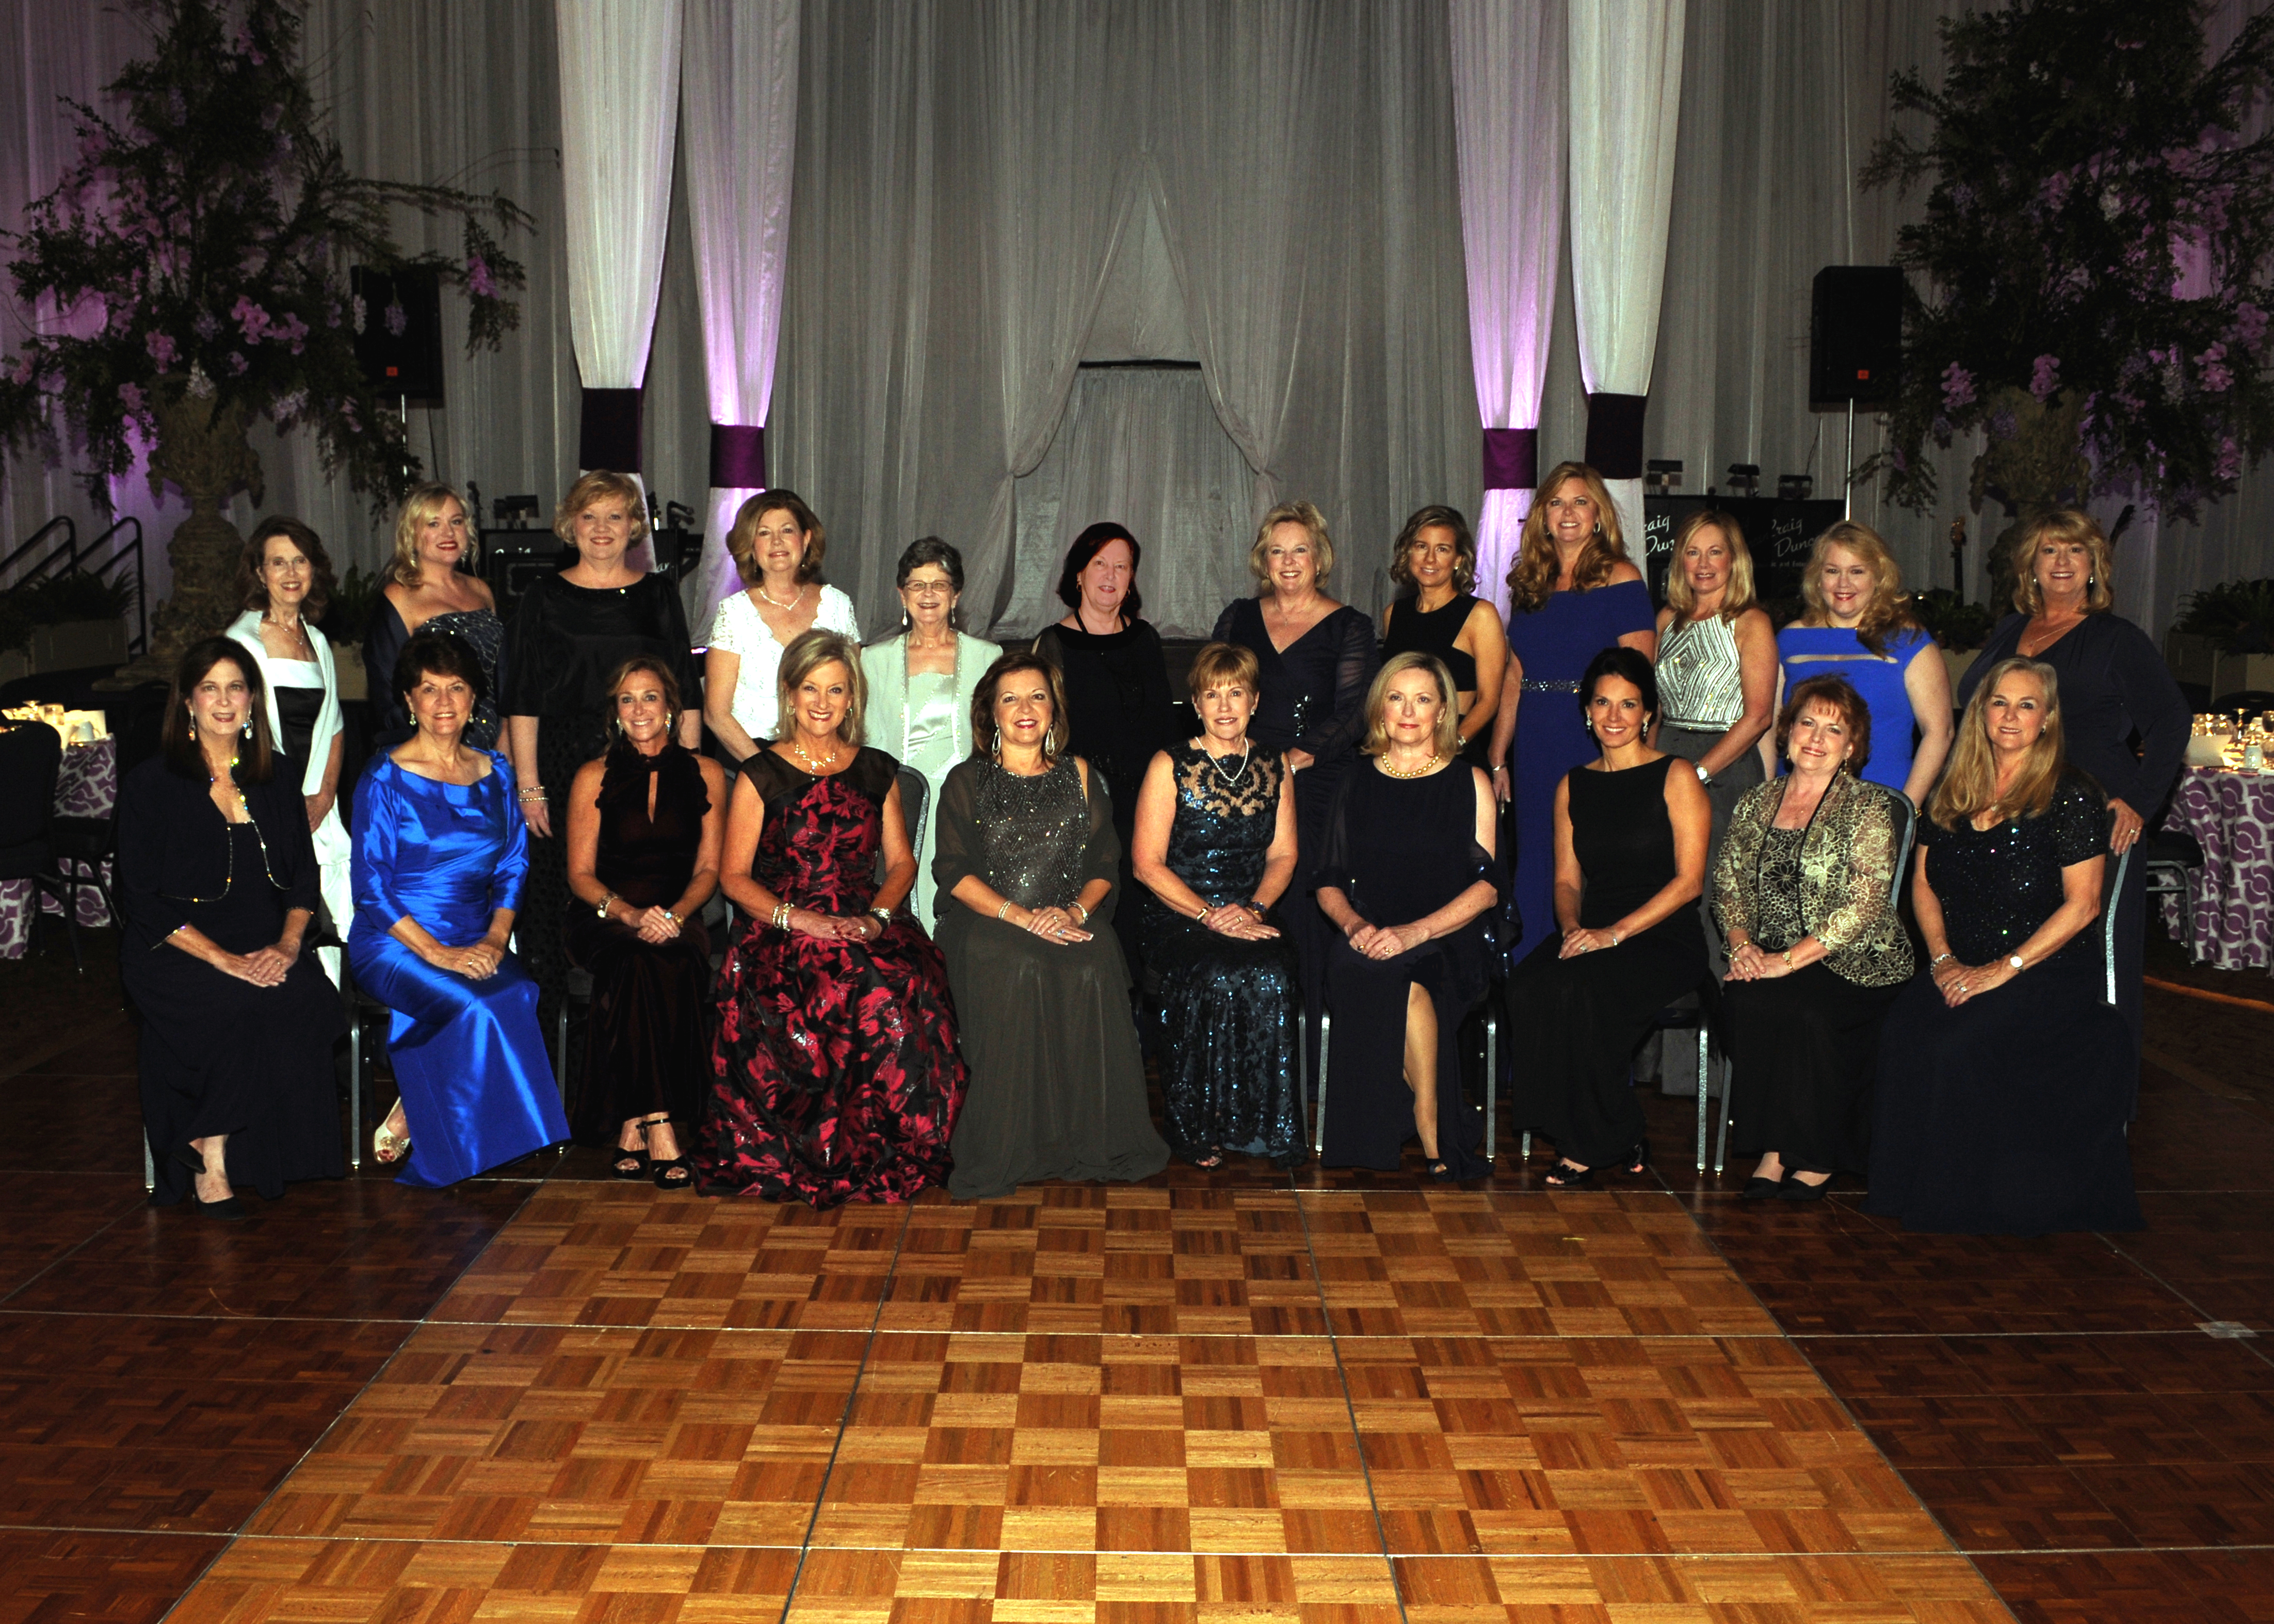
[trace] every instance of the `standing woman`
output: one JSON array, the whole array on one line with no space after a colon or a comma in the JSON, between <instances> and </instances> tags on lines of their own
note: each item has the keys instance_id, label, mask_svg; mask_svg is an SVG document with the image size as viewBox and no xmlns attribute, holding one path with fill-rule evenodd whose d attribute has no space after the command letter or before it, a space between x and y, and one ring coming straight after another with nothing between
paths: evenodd
<instances>
[{"instance_id":1,"label":"standing woman","mask_svg":"<svg viewBox=\"0 0 2274 1624\"><path fill-rule=\"evenodd\" d=\"M1464 760L1483 768L1510 653L1500 617L1489 604L1473 595L1477 557L1472 534L1459 509L1432 504L1409 516L1394 546L1389 574L1393 583L1412 590L1383 610L1381 650L1383 659L1411 650L1430 653L1444 662L1459 692L1459 733Z\"/></svg>"},{"instance_id":2,"label":"standing woman","mask_svg":"<svg viewBox=\"0 0 2274 1624\"><path fill-rule=\"evenodd\" d=\"M2129 851L2171 792L2187 744L2191 720L2187 703L2151 640L2137 626L2112 613L2113 550L2096 521L2070 508L2046 515L2025 530L2013 614L2001 620L1958 688L1960 703L1969 703L1987 671L2015 654L2041 662L2057 673L2067 761L2094 777L2107 795L2114 823L2109 843L2112 855ZM2114 901L2117 1004L2129 1027L2135 1056L2141 1044L2146 867L2135 860ZM2136 732L2142 743L2136 754L2128 741Z\"/></svg>"},{"instance_id":3,"label":"standing woman","mask_svg":"<svg viewBox=\"0 0 2274 1624\"><path fill-rule=\"evenodd\" d=\"M337 678L331 643L312 623L322 616L335 583L332 567L316 532L290 517L272 516L256 526L247 545L238 583L245 612L224 633L245 649L261 670L268 725L304 801L318 868L321 899L335 932L351 923L350 842L335 807L343 748ZM319 949L319 959L336 986L339 949Z\"/></svg>"},{"instance_id":4,"label":"standing woman","mask_svg":"<svg viewBox=\"0 0 2274 1624\"><path fill-rule=\"evenodd\" d=\"M910 831L918 865L914 898L914 914L929 931L936 923L935 890L931 874L940 793L947 772L970 753L969 709L980 679L1001 651L999 646L959 631L953 623L965 575L959 551L935 536L913 542L900 559L895 575L906 617L903 632L862 650L861 662L869 693L869 729L878 748L923 774L929 788L918 828Z\"/></svg>"},{"instance_id":5,"label":"standing woman","mask_svg":"<svg viewBox=\"0 0 2274 1624\"><path fill-rule=\"evenodd\" d=\"M161 1206L191 1198L206 1215L242 1218L232 1186L246 1183L273 1200L290 1181L343 1175L331 1044L345 1026L340 997L300 947L319 897L305 806L289 762L280 772L267 718L260 667L240 643L208 637L188 649L175 673L160 753L127 774L117 803L119 893L126 925L121 977L142 1019L139 1061L142 1106Z\"/></svg>"},{"instance_id":6,"label":"standing woman","mask_svg":"<svg viewBox=\"0 0 2274 1624\"><path fill-rule=\"evenodd\" d=\"M374 1136L374 1154L382 1164L411 1156L400 1182L438 1188L523 1157L568 1137L536 1014L538 988L510 950L517 905L527 871L527 831L505 757L464 746L462 733L482 693L478 660L463 643L439 633L414 635L399 657L394 686L416 725L412 739L375 756L362 776L353 804L357 913L348 947L356 981L392 1011L388 1048L401 1096Z\"/></svg>"},{"instance_id":7,"label":"standing woman","mask_svg":"<svg viewBox=\"0 0 2274 1624\"><path fill-rule=\"evenodd\" d=\"M1035 1179L1143 1179L1164 1167L1170 1154L1149 1117L1141 1053L1127 997L1129 974L1114 937L1098 928L1111 921L1121 860L1103 777L1067 748L1067 710L1058 669L1035 654L1005 653L983 674L973 703L974 755L949 772L941 801L934 876L941 896L938 936L953 994L972 1083L953 1136L950 1192L960 1199L998 1196Z\"/></svg>"},{"instance_id":8,"label":"standing woman","mask_svg":"<svg viewBox=\"0 0 2274 1624\"><path fill-rule=\"evenodd\" d=\"M1509 659L1489 748L1493 784L1500 801L1514 804L1516 824L1513 896L1521 915L1522 934L1512 952L1517 959L1560 934L1553 898L1556 861L1555 804L1566 775L1598 756L1576 700L1583 676L1598 653L1615 643L1653 659L1657 643L1653 609L1642 574L1627 557L1615 509L1598 472L1585 463L1563 462L1548 471L1522 530L1519 555L1510 575Z\"/></svg>"},{"instance_id":9,"label":"standing woman","mask_svg":"<svg viewBox=\"0 0 2274 1624\"><path fill-rule=\"evenodd\" d=\"M692 1179L674 1124L692 1124L698 1114L697 1080L709 1068L710 944L697 914L717 890L727 796L719 764L674 742L669 735L682 705L675 677L662 661L637 656L613 673L608 684L612 741L606 754L580 769L568 793L568 881L577 904L566 914L566 951L593 979L584 1084L573 1127L584 1143L616 1139L615 1177L633 1180L651 1174L659 1189L685 1188Z\"/></svg>"},{"instance_id":10,"label":"standing woman","mask_svg":"<svg viewBox=\"0 0 2274 1624\"><path fill-rule=\"evenodd\" d=\"M556 509L553 530L576 550L576 560L560 573L533 580L516 607L507 646L508 685L504 700L520 808L536 841L530 850L528 883L521 902L522 948L531 974L556 996L564 990L567 964L561 936L561 918L569 900L566 851L552 817L549 786L564 793L577 771L605 750L608 678L628 659L643 655L660 660L688 696L699 691L680 595L666 575L639 571L626 560L627 548L645 523L639 489L626 475L597 470L580 477ZM676 739L689 749L700 746L701 712L692 706L679 712Z\"/></svg>"},{"instance_id":11,"label":"standing woman","mask_svg":"<svg viewBox=\"0 0 2274 1624\"><path fill-rule=\"evenodd\" d=\"M1189 674L1190 693L1203 731L1199 737L1156 757L1139 796L1133 868L1141 885L1148 962L1158 976L1163 1037L1159 1070L1170 1136L1178 1154L1202 1169L1219 1166L1226 1151L1263 1155L1286 1169L1305 1159L1298 1044L1302 1008L1294 950L1271 920L1297 864L1297 824L1284 759L1248 737L1256 690L1256 657L1244 647L1212 643L1198 651Z\"/></svg>"},{"instance_id":12,"label":"standing woman","mask_svg":"<svg viewBox=\"0 0 2274 1624\"><path fill-rule=\"evenodd\" d=\"M1116 898L1126 897L1131 880L1134 810L1143 778L1154 756L1173 741L1171 695L1160 637L1153 626L1139 618L1142 601L1135 581L1141 551L1133 535L1119 524L1100 522L1083 530L1068 551L1057 592L1070 612L1036 635L1033 652L1055 665L1062 675L1069 749L1104 780L1117 844ZM1132 967L1141 961L1141 921L1134 906L1115 908L1112 920L1126 961Z\"/></svg>"},{"instance_id":13,"label":"standing woman","mask_svg":"<svg viewBox=\"0 0 2274 1624\"><path fill-rule=\"evenodd\" d=\"M475 651L483 671L486 692L463 733L464 744L479 750L501 749L505 739L497 703L505 688L501 665L506 633L489 586L471 572L479 553L472 520L456 490L445 484L417 486L405 499L398 514L387 583L363 644L368 703L373 709L375 743L388 748L410 736L411 723L393 688L396 660L409 638L424 628L459 637Z\"/></svg>"},{"instance_id":14,"label":"standing woman","mask_svg":"<svg viewBox=\"0 0 2274 1624\"><path fill-rule=\"evenodd\" d=\"M710 629L704 669L704 718L734 761L743 761L776 736L779 721L777 680L784 650L800 635L817 628L859 640L856 615L849 597L821 579L827 538L819 520L794 492L777 487L749 498L740 508L726 544L747 589L721 600Z\"/></svg>"},{"instance_id":15,"label":"standing woman","mask_svg":"<svg viewBox=\"0 0 2274 1624\"><path fill-rule=\"evenodd\" d=\"M1509 986L1511 1031L1524 1034L1526 1046L1516 1066L1520 1122L1546 1131L1561 1154L1543 1181L1552 1188L1584 1187L1601 1167L1638 1174L1647 1167L1645 1119L1630 1080L1630 1059L1660 1008L1699 983L1706 970L1703 926L1695 904L1704 885L1710 815L1704 789L1676 759L1647 742L1661 703L1650 661L1638 650L1615 646L1600 651L1582 676L1578 709L1600 752L1596 762L1570 771L1555 798L1554 921L1559 931L1520 962Z\"/></svg>"},{"instance_id":16,"label":"standing woman","mask_svg":"<svg viewBox=\"0 0 2274 1624\"><path fill-rule=\"evenodd\" d=\"M1313 1031L1324 1004L1327 968L1337 935L1313 901L1315 871L1339 784L1358 759L1359 743L1367 734L1367 697L1381 660L1372 627L1364 613L1328 596L1321 586L1334 568L1335 549L1321 514L1312 503L1300 501L1279 505L1263 517L1249 555L1249 568L1260 584L1254 596L1233 600L1218 618L1212 638L1250 650L1258 659L1257 697L1250 731L1257 744L1280 754L1292 776L1299 830L1297 863L1279 917L1298 952Z\"/></svg>"},{"instance_id":17,"label":"standing woman","mask_svg":"<svg viewBox=\"0 0 2274 1624\"><path fill-rule=\"evenodd\" d=\"M1788 692L1812 676L1841 675L1861 695L1871 714L1874 748L1864 777L1907 795L1915 807L1924 805L1951 748L1953 708L1947 668L1939 645L1910 613L1899 568L1880 537L1863 524L1842 520L1818 538L1803 575L1803 616L1777 635L1783 690ZM1920 736L1913 749L1914 726Z\"/></svg>"}]
</instances>

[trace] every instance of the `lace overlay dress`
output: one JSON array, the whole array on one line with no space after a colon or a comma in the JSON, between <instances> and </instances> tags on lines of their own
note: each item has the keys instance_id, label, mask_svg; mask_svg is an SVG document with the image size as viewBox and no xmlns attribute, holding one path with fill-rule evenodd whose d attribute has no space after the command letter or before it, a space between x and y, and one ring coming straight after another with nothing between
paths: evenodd
<instances>
[{"instance_id":1,"label":"lace overlay dress","mask_svg":"<svg viewBox=\"0 0 2274 1624\"><path fill-rule=\"evenodd\" d=\"M1268 1156L1288 1168L1304 1160L1302 1109L1299 1094L1298 1037L1302 1008L1295 951L1288 936L1247 942L1217 933L1147 894L1141 905L1147 964L1156 977L1162 1029L1159 1070L1170 1139L1180 1155L1196 1161L1216 1150ZM1211 907L1250 899L1261 883L1288 775L1280 756L1259 748L1230 781L1204 750L1185 743L1170 750L1178 794L1166 854L1170 869Z\"/></svg>"}]
</instances>

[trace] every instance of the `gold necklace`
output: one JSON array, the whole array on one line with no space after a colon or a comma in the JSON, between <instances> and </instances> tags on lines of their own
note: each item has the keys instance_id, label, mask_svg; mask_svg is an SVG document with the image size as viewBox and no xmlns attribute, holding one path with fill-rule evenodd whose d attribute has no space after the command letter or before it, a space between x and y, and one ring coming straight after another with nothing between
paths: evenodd
<instances>
[{"instance_id":1,"label":"gold necklace","mask_svg":"<svg viewBox=\"0 0 2274 1624\"><path fill-rule=\"evenodd\" d=\"M1389 776L1403 779L1417 778L1434 771L1442 764L1442 757L1437 754L1432 754L1421 766L1412 770L1403 770L1394 765L1386 754L1377 759L1381 771Z\"/></svg>"},{"instance_id":2,"label":"gold necklace","mask_svg":"<svg viewBox=\"0 0 2274 1624\"><path fill-rule=\"evenodd\" d=\"M773 598L762 583L756 589L759 597L771 605L786 613L793 612L801 605L809 583L802 583L796 595L789 603L784 604Z\"/></svg>"}]
</instances>

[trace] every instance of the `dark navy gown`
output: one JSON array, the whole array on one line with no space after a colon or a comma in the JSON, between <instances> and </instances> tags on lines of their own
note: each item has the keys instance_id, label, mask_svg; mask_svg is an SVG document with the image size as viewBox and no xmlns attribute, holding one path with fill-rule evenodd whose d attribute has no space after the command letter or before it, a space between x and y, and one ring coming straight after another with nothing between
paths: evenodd
<instances>
[{"instance_id":1,"label":"dark navy gown","mask_svg":"<svg viewBox=\"0 0 2274 1624\"><path fill-rule=\"evenodd\" d=\"M1288 936L1248 942L1216 932L1146 894L1141 906L1146 964L1156 977L1163 1029L1159 1068L1170 1139L1178 1154L1194 1162L1216 1150L1268 1156L1284 1168L1304 1160L1302 1111L1299 1095L1298 1045L1302 1007L1295 951ZM1182 743L1169 749L1177 799L1165 859L1171 870L1211 907L1249 900L1261 883L1288 775L1278 754L1258 747L1230 780L1203 749Z\"/></svg>"},{"instance_id":2,"label":"dark navy gown","mask_svg":"<svg viewBox=\"0 0 2274 1624\"><path fill-rule=\"evenodd\" d=\"M365 770L354 799L353 874L356 914L347 949L358 983L392 1011L388 1046L413 1147L397 1182L440 1188L569 1138L536 1012L538 988L511 951L483 981L432 966L388 933L406 915L444 944L471 944L486 935L494 909L517 906L528 868L527 832L515 798L514 775L504 756L490 752L491 773L470 786L449 784L408 772L383 752Z\"/></svg>"}]
</instances>

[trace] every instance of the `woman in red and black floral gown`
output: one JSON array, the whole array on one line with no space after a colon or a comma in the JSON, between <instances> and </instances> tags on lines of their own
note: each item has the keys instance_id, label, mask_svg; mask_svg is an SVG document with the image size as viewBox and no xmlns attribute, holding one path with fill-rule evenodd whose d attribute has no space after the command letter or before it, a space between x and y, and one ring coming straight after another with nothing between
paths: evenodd
<instances>
[{"instance_id":1,"label":"woman in red and black floral gown","mask_svg":"<svg viewBox=\"0 0 2274 1624\"><path fill-rule=\"evenodd\" d=\"M849 1200L904 1200L947 1177L950 1138L967 1082L943 961L920 928L893 912L912 886L916 868L900 810L893 758L859 745L862 688L857 650L838 634L815 630L793 641L780 665L781 738L744 762L729 804L722 885L748 920L722 970L712 1090L695 1162L699 1187L708 1194L748 1192L827 1208Z\"/></svg>"}]
</instances>

